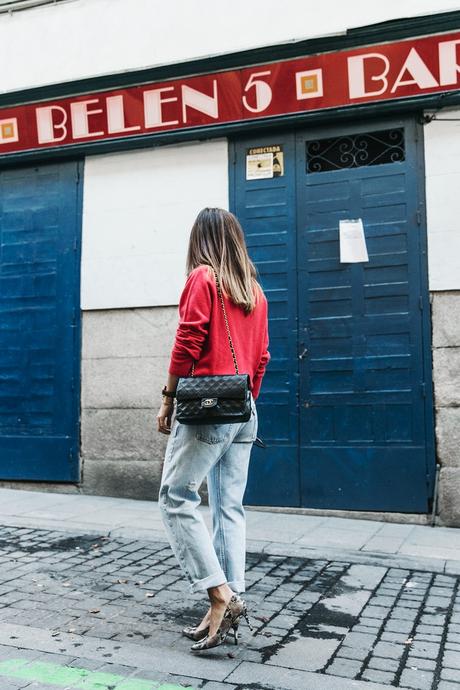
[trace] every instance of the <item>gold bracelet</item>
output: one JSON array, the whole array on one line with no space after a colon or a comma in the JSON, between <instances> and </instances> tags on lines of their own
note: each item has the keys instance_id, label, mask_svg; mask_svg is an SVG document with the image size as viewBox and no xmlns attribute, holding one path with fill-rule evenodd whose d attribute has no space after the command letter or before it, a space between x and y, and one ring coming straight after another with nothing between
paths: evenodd
<instances>
[{"instance_id":1,"label":"gold bracelet","mask_svg":"<svg viewBox=\"0 0 460 690\"><path fill-rule=\"evenodd\" d=\"M174 401L171 397L167 396L163 396L163 401L162 399L163 404L164 404L168 406L172 406L174 405Z\"/></svg>"}]
</instances>

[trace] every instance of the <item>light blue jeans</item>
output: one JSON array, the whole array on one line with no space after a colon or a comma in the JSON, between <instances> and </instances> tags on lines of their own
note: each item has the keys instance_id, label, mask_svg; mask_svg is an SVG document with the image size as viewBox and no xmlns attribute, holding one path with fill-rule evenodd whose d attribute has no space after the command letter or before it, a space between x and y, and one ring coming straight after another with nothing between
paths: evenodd
<instances>
[{"instance_id":1,"label":"light blue jeans","mask_svg":"<svg viewBox=\"0 0 460 690\"><path fill-rule=\"evenodd\" d=\"M258 419L255 401L251 396L251 417L246 423L191 425L181 423L174 419L166 449L159 498L159 504L165 528L173 551L190 585L190 592L201 591L227 582L234 592L245 592L246 527L245 514L242 502L247 480L249 461L253 443L257 437ZM198 490L207 475L208 493L212 518L213 532L212 538L198 509L200 498Z\"/></svg>"}]
</instances>

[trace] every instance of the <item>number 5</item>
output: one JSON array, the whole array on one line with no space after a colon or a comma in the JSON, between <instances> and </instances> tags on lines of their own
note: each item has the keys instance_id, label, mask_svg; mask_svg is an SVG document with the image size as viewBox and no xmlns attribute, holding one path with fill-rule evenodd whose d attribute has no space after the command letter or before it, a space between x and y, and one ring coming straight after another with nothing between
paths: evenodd
<instances>
[{"instance_id":1,"label":"number 5","mask_svg":"<svg viewBox=\"0 0 460 690\"><path fill-rule=\"evenodd\" d=\"M254 112L261 112L267 108L270 104L272 99L272 91L270 85L260 79L256 79L259 77L270 75L272 71L264 71L251 74L251 75L244 89L245 94L251 87L255 87L255 93L256 107L253 107L248 103L245 95L242 96L243 103L247 110Z\"/></svg>"}]
</instances>

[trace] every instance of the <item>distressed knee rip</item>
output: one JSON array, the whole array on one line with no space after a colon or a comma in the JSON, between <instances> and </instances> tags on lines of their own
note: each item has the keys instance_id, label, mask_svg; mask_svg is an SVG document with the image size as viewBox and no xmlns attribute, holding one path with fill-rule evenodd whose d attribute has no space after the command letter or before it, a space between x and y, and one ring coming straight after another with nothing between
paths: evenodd
<instances>
[{"instance_id":1,"label":"distressed knee rip","mask_svg":"<svg viewBox=\"0 0 460 690\"><path fill-rule=\"evenodd\" d=\"M159 500L160 511L170 513L179 510L181 511L199 502L199 494L198 496L199 483L195 480L190 480L189 482L178 485L163 486L160 491Z\"/></svg>"}]
</instances>

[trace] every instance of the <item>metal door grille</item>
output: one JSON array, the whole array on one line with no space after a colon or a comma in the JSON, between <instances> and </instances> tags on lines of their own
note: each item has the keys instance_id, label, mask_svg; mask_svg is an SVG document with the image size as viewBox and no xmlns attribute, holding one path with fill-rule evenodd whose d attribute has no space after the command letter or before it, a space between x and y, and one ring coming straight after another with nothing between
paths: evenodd
<instances>
[{"instance_id":1,"label":"metal door grille","mask_svg":"<svg viewBox=\"0 0 460 690\"><path fill-rule=\"evenodd\" d=\"M306 157L307 173L322 172L404 161L405 159L404 128L398 128L338 137L311 140L306 142Z\"/></svg>"}]
</instances>

